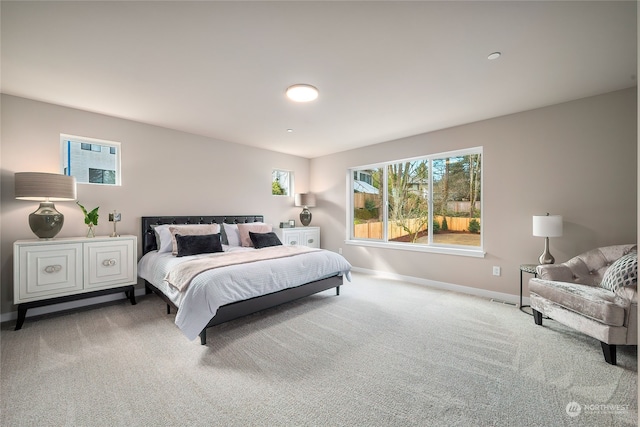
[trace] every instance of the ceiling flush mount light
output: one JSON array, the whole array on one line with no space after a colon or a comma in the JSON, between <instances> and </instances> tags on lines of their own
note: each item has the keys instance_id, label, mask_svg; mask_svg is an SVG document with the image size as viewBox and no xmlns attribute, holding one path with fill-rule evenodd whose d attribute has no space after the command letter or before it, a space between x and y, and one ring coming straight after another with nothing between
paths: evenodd
<instances>
[{"instance_id":1,"label":"ceiling flush mount light","mask_svg":"<svg viewBox=\"0 0 640 427\"><path fill-rule=\"evenodd\" d=\"M286 92L286 96L293 101L298 102L309 102L315 100L318 96L318 89L311 85L305 84L296 84L287 88Z\"/></svg>"},{"instance_id":2,"label":"ceiling flush mount light","mask_svg":"<svg viewBox=\"0 0 640 427\"><path fill-rule=\"evenodd\" d=\"M501 52L492 52L494 53L489 54L487 58L489 60L495 60L501 57Z\"/></svg>"}]
</instances>

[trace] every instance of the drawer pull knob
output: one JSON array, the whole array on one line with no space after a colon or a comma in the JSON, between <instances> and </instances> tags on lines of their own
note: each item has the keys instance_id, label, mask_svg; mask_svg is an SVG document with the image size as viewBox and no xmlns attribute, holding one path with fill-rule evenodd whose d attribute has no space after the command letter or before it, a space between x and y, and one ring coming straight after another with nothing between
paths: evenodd
<instances>
[{"instance_id":1,"label":"drawer pull knob","mask_svg":"<svg viewBox=\"0 0 640 427\"><path fill-rule=\"evenodd\" d=\"M289 243L292 245L296 245L297 243L298 242L294 240Z\"/></svg>"},{"instance_id":2,"label":"drawer pull knob","mask_svg":"<svg viewBox=\"0 0 640 427\"><path fill-rule=\"evenodd\" d=\"M108 267L114 266L116 264L116 260L114 259L106 259L102 262L103 266Z\"/></svg>"},{"instance_id":3,"label":"drawer pull knob","mask_svg":"<svg viewBox=\"0 0 640 427\"><path fill-rule=\"evenodd\" d=\"M308 243L313 243L314 241L314 239L310 238L312 239L308 239Z\"/></svg>"},{"instance_id":4,"label":"drawer pull knob","mask_svg":"<svg viewBox=\"0 0 640 427\"><path fill-rule=\"evenodd\" d=\"M60 265L49 265L44 268L44 271L47 273L56 273L62 270L62 266Z\"/></svg>"}]
</instances>

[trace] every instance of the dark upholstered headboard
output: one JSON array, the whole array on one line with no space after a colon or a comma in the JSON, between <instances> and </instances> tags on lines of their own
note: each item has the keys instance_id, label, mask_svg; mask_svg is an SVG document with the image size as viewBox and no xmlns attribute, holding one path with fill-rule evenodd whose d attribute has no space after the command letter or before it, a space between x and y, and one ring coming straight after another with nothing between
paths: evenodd
<instances>
[{"instance_id":1,"label":"dark upholstered headboard","mask_svg":"<svg viewBox=\"0 0 640 427\"><path fill-rule=\"evenodd\" d=\"M170 224L220 224L225 223L229 224L238 223L263 222L263 215L235 215L213 216L197 216L162 216L142 217L142 243L143 255L150 251L157 249L155 233L151 225Z\"/></svg>"}]
</instances>

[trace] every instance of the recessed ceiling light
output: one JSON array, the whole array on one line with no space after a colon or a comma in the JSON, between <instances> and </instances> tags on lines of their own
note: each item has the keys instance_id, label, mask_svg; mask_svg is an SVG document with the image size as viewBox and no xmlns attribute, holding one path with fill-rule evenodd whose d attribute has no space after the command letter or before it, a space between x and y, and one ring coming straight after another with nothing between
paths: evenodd
<instances>
[{"instance_id":1,"label":"recessed ceiling light","mask_svg":"<svg viewBox=\"0 0 640 427\"><path fill-rule=\"evenodd\" d=\"M494 60L500 58L501 54L501 52L494 52L490 54L489 54L487 58L487 59L492 60Z\"/></svg>"},{"instance_id":2,"label":"recessed ceiling light","mask_svg":"<svg viewBox=\"0 0 640 427\"><path fill-rule=\"evenodd\" d=\"M311 85L305 84L297 84L291 86L286 90L286 94L288 98L296 102L307 102L315 100L318 96L318 89Z\"/></svg>"},{"instance_id":3,"label":"recessed ceiling light","mask_svg":"<svg viewBox=\"0 0 640 427\"><path fill-rule=\"evenodd\" d=\"M290 128L286 130L288 133L292 133L293 131L294 130Z\"/></svg>"}]
</instances>

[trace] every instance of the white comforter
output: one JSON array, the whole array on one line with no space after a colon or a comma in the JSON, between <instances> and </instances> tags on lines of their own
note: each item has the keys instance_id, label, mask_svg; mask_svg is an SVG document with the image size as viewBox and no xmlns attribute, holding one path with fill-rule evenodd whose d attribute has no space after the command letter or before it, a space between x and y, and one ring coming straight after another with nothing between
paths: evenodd
<instances>
[{"instance_id":1,"label":"white comforter","mask_svg":"<svg viewBox=\"0 0 640 427\"><path fill-rule=\"evenodd\" d=\"M158 254L156 250L145 254L138 263L138 275L155 286L171 299L174 304L179 307L175 323L184 334L191 340L195 339L222 305L274 292L340 274L345 276L350 281L351 266L345 258L333 252L325 250L318 250L294 256L229 266L206 271L195 277L186 291L182 292L168 285L164 279L173 266L203 256L176 257L168 253ZM224 246L225 251L254 251L257 249L249 248Z\"/></svg>"}]
</instances>

